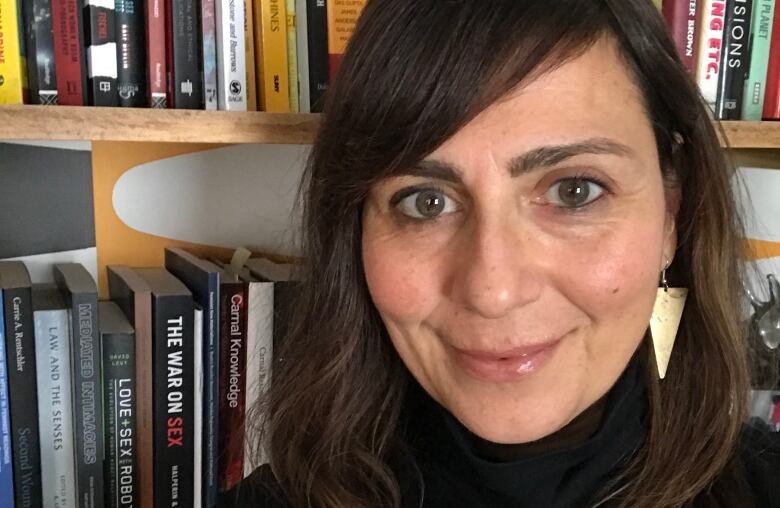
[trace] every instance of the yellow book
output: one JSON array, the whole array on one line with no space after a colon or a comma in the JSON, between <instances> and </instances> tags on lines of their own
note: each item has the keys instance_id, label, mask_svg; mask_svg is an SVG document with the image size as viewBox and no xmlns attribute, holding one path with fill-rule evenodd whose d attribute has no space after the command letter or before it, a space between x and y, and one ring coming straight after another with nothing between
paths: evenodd
<instances>
[{"instance_id":1,"label":"yellow book","mask_svg":"<svg viewBox=\"0 0 780 508\"><path fill-rule=\"evenodd\" d=\"M290 102L290 112L300 112L299 99L298 68L296 30L297 25L296 20L296 0L286 0L287 16L288 70L288 75Z\"/></svg>"},{"instance_id":2,"label":"yellow book","mask_svg":"<svg viewBox=\"0 0 780 508\"><path fill-rule=\"evenodd\" d=\"M19 18L20 14L17 9L17 0L0 0L0 104L22 104L24 100L24 90L26 86L26 75L25 62L21 54L20 40L21 34Z\"/></svg>"},{"instance_id":3,"label":"yellow book","mask_svg":"<svg viewBox=\"0 0 780 508\"><path fill-rule=\"evenodd\" d=\"M254 24L254 20L255 0L245 0L245 49L246 71L247 76L246 81L247 103L247 111L257 111L257 85L255 67L255 57L256 51L255 47Z\"/></svg>"},{"instance_id":4,"label":"yellow book","mask_svg":"<svg viewBox=\"0 0 780 508\"><path fill-rule=\"evenodd\" d=\"M254 13L255 21L254 25L255 39L262 50L254 52L257 66L260 109L264 111L275 112L290 112L286 18L286 0L259 0L259 6Z\"/></svg>"}]
</instances>

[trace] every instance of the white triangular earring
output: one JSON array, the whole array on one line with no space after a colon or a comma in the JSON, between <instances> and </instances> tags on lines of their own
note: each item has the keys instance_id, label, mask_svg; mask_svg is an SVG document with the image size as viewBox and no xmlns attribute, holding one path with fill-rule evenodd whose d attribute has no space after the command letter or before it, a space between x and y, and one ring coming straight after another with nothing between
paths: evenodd
<instances>
[{"instance_id":1,"label":"white triangular earring","mask_svg":"<svg viewBox=\"0 0 780 508\"><path fill-rule=\"evenodd\" d=\"M685 303L688 293L688 288L669 288L666 278L666 266L662 272L662 287L658 288L650 324L652 338L658 372L661 379L665 377L675 340L679 327Z\"/></svg>"}]
</instances>

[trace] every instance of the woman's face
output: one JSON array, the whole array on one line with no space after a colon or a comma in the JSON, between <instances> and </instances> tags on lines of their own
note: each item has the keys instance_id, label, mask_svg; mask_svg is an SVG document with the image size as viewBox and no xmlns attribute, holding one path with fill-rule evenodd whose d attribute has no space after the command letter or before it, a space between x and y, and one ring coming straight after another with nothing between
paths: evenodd
<instances>
[{"instance_id":1,"label":"woman's face","mask_svg":"<svg viewBox=\"0 0 780 508\"><path fill-rule=\"evenodd\" d=\"M369 291L401 359L425 390L476 435L498 443L530 442L557 431L608 391L624 369L648 327L660 272L672 257L676 246L673 217L676 198L666 191L659 166L653 132L638 92L611 41L602 40L580 57L535 80L483 112L418 165L375 185L366 203L363 218L363 258Z\"/></svg>"}]
</instances>

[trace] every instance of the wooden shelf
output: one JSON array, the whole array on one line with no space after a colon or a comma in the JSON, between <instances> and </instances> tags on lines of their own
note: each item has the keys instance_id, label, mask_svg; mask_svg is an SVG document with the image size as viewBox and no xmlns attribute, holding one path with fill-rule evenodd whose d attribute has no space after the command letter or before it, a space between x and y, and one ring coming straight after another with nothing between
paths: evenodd
<instances>
[{"instance_id":1,"label":"wooden shelf","mask_svg":"<svg viewBox=\"0 0 780 508\"><path fill-rule=\"evenodd\" d=\"M307 144L312 142L319 122L319 114L299 114L179 110L59 106L15 105L1 105L0 110L0 140L94 140L193 143L236 143Z\"/></svg>"},{"instance_id":2,"label":"wooden shelf","mask_svg":"<svg viewBox=\"0 0 780 508\"><path fill-rule=\"evenodd\" d=\"M168 110L90 107L19 105L1 105L0 110L0 140L75 140L150 141L188 143L225 143L309 144L313 141L319 121L319 114L295 114L252 112L243 113L188 110ZM731 148L780 148L780 122L731 122L721 122Z\"/></svg>"}]
</instances>

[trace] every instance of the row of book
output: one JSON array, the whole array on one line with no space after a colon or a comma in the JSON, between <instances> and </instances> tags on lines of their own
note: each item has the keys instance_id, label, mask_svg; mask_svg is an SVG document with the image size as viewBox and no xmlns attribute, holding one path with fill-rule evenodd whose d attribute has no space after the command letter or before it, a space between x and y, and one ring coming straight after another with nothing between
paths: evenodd
<instances>
[{"instance_id":1,"label":"row of book","mask_svg":"<svg viewBox=\"0 0 780 508\"><path fill-rule=\"evenodd\" d=\"M774 0L664 0L662 10L683 63L697 84L714 117L723 120L780 120L780 9L776 8Z\"/></svg>"},{"instance_id":2,"label":"row of book","mask_svg":"<svg viewBox=\"0 0 780 508\"><path fill-rule=\"evenodd\" d=\"M291 278L291 265L278 265L265 259L236 257L231 265L202 259L180 249L165 249L165 267L147 268L108 266L108 300L99 301L95 280L81 264L67 263L53 265L54 284L33 284L22 261L0 261L0 506L33 507L216 507L230 490L266 460L257 444L257 415L251 411L270 381L274 342L283 332L297 285Z\"/></svg>"},{"instance_id":3,"label":"row of book","mask_svg":"<svg viewBox=\"0 0 780 508\"><path fill-rule=\"evenodd\" d=\"M244 111L321 112L324 94L338 66L365 0L0 0L0 104L84 105Z\"/></svg>"}]
</instances>

